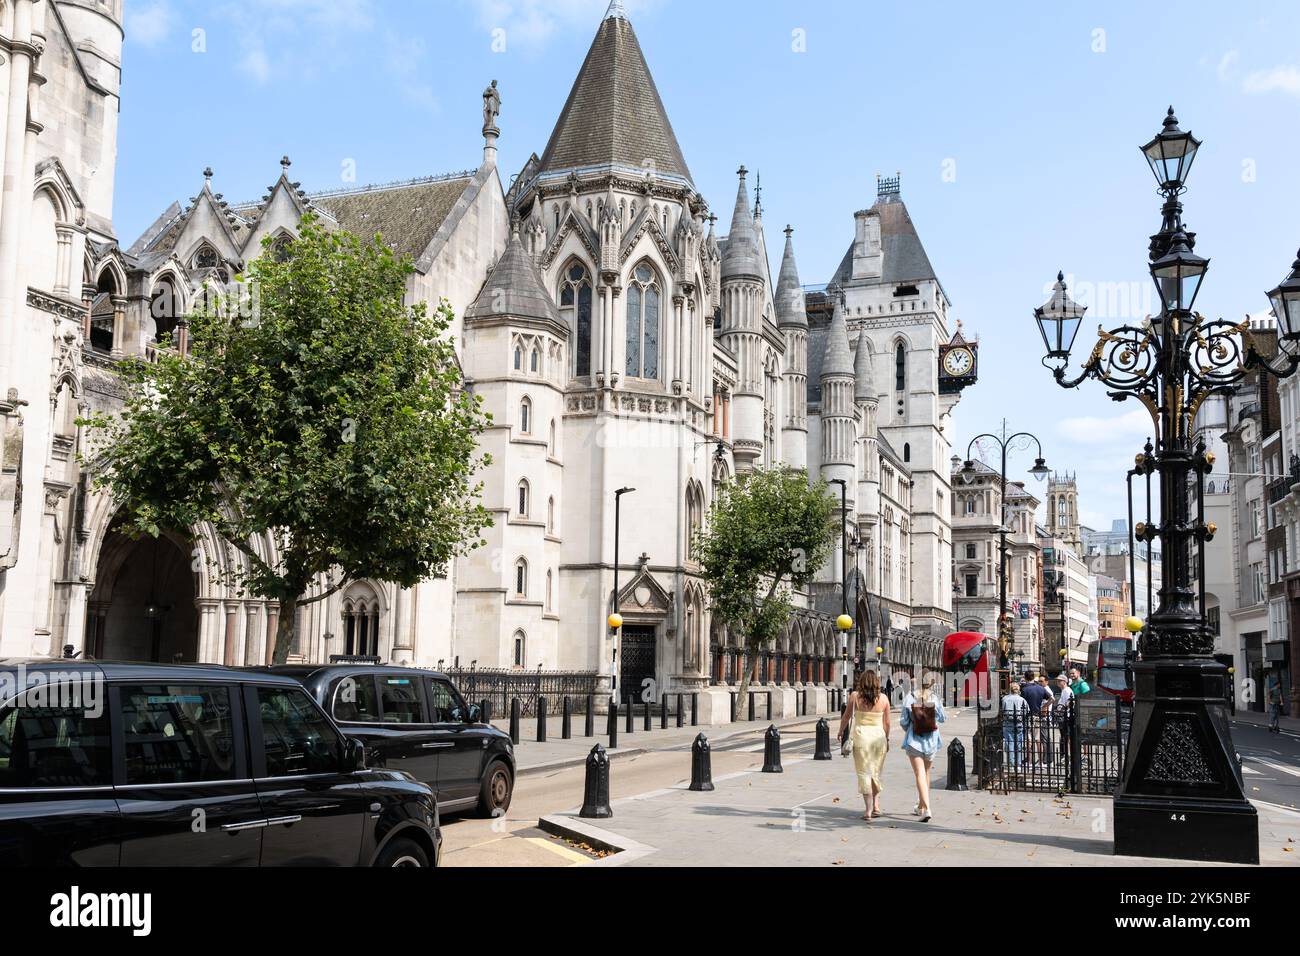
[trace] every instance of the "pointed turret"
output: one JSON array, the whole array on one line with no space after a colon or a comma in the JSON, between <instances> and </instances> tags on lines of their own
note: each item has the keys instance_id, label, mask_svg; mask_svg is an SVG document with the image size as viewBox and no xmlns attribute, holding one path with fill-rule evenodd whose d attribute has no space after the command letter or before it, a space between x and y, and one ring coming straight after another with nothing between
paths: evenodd
<instances>
[{"instance_id":1,"label":"pointed turret","mask_svg":"<svg viewBox=\"0 0 1300 956\"><path fill-rule=\"evenodd\" d=\"M820 379L824 382L829 378L847 377L854 378L854 367L852 353L849 342L847 325L842 296L837 294L834 310L827 335Z\"/></svg>"},{"instance_id":2,"label":"pointed turret","mask_svg":"<svg viewBox=\"0 0 1300 956\"><path fill-rule=\"evenodd\" d=\"M738 171L738 189L731 226L722 262L722 278L741 277L753 277L758 278L762 276L753 216L749 204L746 183L747 170L742 165Z\"/></svg>"},{"instance_id":3,"label":"pointed turret","mask_svg":"<svg viewBox=\"0 0 1300 956\"><path fill-rule=\"evenodd\" d=\"M789 326L807 329L808 325L804 296L798 273L792 242L792 228L788 225L785 230L786 239L775 296L778 325L782 328Z\"/></svg>"},{"instance_id":4,"label":"pointed turret","mask_svg":"<svg viewBox=\"0 0 1300 956\"><path fill-rule=\"evenodd\" d=\"M875 391L871 373L871 357L865 330L860 330L857 340L854 361L855 387L854 397L856 402L878 401L878 397Z\"/></svg>"},{"instance_id":5,"label":"pointed turret","mask_svg":"<svg viewBox=\"0 0 1300 956\"><path fill-rule=\"evenodd\" d=\"M638 41L621 3L612 2L597 32L541 158L538 171L542 175L596 167L614 167L641 172L652 167L657 178L670 178L690 183L690 173Z\"/></svg>"},{"instance_id":6,"label":"pointed turret","mask_svg":"<svg viewBox=\"0 0 1300 956\"><path fill-rule=\"evenodd\" d=\"M542 279L521 240L519 219L512 221L511 236L503 253L491 272L479 295L464 313L466 321L509 318L553 322L558 325L562 321L553 299L544 291Z\"/></svg>"},{"instance_id":7,"label":"pointed turret","mask_svg":"<svg viewBox=\"0 0 1300 956\"><path fill-rule=\"evenodd\" d=\"M782 425L782 458L787 465L799 469L807 469L807 408L808 324L803 295L795 262L792 239L793 230L788 224L784 232L786 240L775 298L778 325L786 345L782 377L785 396L783 404L784 415Z\"/></svg>"}]
</instances>

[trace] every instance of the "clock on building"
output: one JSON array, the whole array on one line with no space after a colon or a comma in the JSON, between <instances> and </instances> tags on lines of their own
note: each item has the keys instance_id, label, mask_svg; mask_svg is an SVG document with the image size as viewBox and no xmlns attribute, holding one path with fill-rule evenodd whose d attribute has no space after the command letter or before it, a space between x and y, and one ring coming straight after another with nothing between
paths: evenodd
<instances>
[{"instance_id":1,"label":"clock on building","mask_svg":"<svg viewBox=\"0 0 1300 956\"><path fill-rule=\"evenodd\" d=\"M977 373L978 342L970 342L964 339L959 322L957 331L947 344L940 346L939 355L939 383L941 393L951 393L958 392L976 381Z\"/></svg>"}]
</instances>

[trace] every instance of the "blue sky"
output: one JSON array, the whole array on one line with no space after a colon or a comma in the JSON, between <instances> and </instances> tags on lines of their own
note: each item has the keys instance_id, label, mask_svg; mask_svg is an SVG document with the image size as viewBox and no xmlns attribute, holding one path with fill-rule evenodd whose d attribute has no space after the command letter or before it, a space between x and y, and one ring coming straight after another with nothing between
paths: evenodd
<instances>
[{"instance_id":1,"label":"blue sky","mask_svg":"<svg viewBox=\"0 0 1300 956\"><path fill-rule=\"evenodd\" d=\"M1086 354L1097 320L1113 324L1152 311L1146 267L1146 238L1159 227L1158 196L1137 147L1153 135L1171 102L1184 125L1205 140L1186 195L1186 218L1211 266L1198 305L1208 315L1235 317L1267 309L1263 293L1286 274L1300 244L1300 8L1290 1L1225 4L867 3L856 0L625 0L695 181L726 225L740 163L761 173L769 247L779 257L782 226L792 223L803 282L825 282L852 237L852 213L875 200L875 174L901 171L903 196L966 332L981 337L980 383L964 395L955 415L959 454L972 435L1008 422L1041 437L1049 465L1078 472L1083 520L1103 527L1124 514L1123 473L1151 427L1135 403L1114 404L1095 383L1064 393L1038 363L1043 349L1030 315L1061 268L1090 310L1076 349ZM281 154L291 155L294 176L312 190L343 186L342 171L355 165L357 183L380 182L473 167L481 156L481 90L497 78L503 99L500 166L507 176L543 147L608 2L601 0L128 0L115 216L119 236L127 245L173 200L194 196L206 164L215 169L214 187L232 201L256 199L278 174ZM1027 468L1033 456L1023 452L1012 466Z\"/></svg>"}]
</instances>

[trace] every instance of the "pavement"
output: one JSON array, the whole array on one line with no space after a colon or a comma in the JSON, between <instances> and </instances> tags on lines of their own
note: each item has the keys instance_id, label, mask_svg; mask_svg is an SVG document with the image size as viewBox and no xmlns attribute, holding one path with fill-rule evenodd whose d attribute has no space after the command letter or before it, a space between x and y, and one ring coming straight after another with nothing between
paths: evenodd
<instances>
[{"instance_id":1,"label":"pavement","mask_svg":"<svg viewBox=\"0 0 1300 956\"><path fill-rule=\"evenodd\" d=\"M520 719L520 742L515 748L517 774L523 776L583 765L594 745L601 743L611 761L635 755L666 750L688 751L699 733L704 733L712 749L729 740L751 736L773 724L784 731L788 728L807 726L810 734L819 717L796 717L772 720L740 721L715 727L689 726L689 716L683 728L675 728L675 717L670 716L667 729L660 729L659 713L652 714L652 730L645 731L642 717L638 712L632 733L627 733L625 716L619 715L618 748L610 749L605 715L598 715L595 722L596 735L589 737L584 736L584 715L574 715L571 728L573 736L567 740L561 738L560 718L548 718L546 742L536 741L537 725L535 718ZM494 721L493 725L508 733L508 721ZM828 716L833 737L838 716Z\"/></svg>"},{"instance_id":2,"label":"pavement","mask_svg":"<svg viewBox=\"0 0 1300 956\"><path fill-rule=\"evenodd\" d=\"M851 762L836 754L831 761L812 761L813 721L803 717L783 730L783 774L763 774L754 766L714 776L715 791L699 793L686 790L689 762L682 761L679 779L669 785L625 796L612 800L613 818L597 820L578 819L575 808L541 816L539 829L609 853L590 865L676 866L725 865L765 866L919 864L998 866L1082 866L1147 865L1170 862L1113 855L1110 825L1112 802L1109 797L1020 793L955 792L946 790L946 759L941 755L932 768L932 822L922 823L909 812L917 799L910 767L896 746L885 761L881 818L865 822ZM1258 799L1262 864L1294 867L1300 859L1300 810ZM954 733L967 743L974 724L973 710L953 708L941 730L946 744ZM719 739L713 750L762 750L751 729L748 738ZM611 766L611 780L617 782L619 767Z\"/></svg>"}]
</instances>

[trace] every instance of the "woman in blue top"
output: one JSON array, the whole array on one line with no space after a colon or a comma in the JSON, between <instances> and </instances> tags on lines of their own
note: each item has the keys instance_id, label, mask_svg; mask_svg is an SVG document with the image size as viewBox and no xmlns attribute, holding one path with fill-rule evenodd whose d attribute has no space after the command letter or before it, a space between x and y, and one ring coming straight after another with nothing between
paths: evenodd
<instances>
[{"instance_id":1,"label":"woman in blue top","mask_svg":"<svg viewBox=\"0 0 1300 956\"><path fill-rule=\"evenodd\" d=\"M942 701L935 697L933 690L935 681L933 675L925 674L919 693L909 694L901 705L900 722L905 734L903 745L904 752L908 757L914 771L919 799L913 813L921 817L921 822L929 822L932 817L929 798L931 765L934 755L940 751L942 743L937 724L946 720ZM912 710L913 705L919 705L928 712L933 707L935 726L929 733L918 733Z\"/></svg>"}]
</instances>

